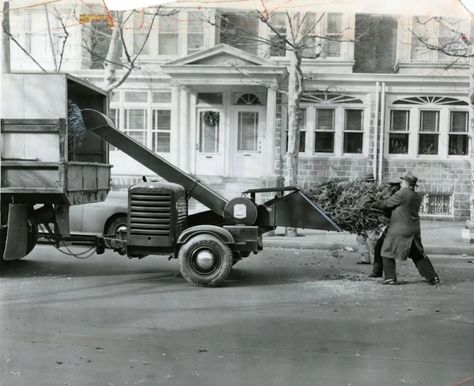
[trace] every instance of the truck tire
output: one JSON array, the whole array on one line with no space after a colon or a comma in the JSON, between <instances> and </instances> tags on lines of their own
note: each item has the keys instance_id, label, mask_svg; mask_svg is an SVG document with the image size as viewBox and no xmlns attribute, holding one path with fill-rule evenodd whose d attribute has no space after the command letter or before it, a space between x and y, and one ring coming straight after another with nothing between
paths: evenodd
<instances>
[{"instance_id":1,"label":"truck tire","mask_svg":"<svg viewBox=\"0 0 474 386\"><path fill-rule=\"evenodd\" d=\"M26 256L33 250L37 242L38 238L38 229L37 225L31 225L28 234ZM6 243L7 231L8 227L2 227L0 230L0 264L8 263L3 259L3 254L5 249Z\"/></svg>"},{"instance_id":2,"label":"truck tire","mask_svg":"<svg viewBox=\"0 0 474 386\"><path fill-rule=\"evenodd\" d=\"M186 281L193 286L198 287L213 287L222 283L227 277L232 269L233 261L233 254L231 248L215 236L207 234L200 234L189 239L180 249L178 255L178 263L181 274Z\"/></svg>"},{"instance_id":3,"label":"truck tire","mask_svg":"<svg viewBox=\"0 0 474 386\"><path fill-rule=\"evenodd\" d=\"M118 233L119 229L123 229L126 230L128 225L127 222L127 216L125 215L121 215L114 218L107 224L104 235L106 236L118 238Z\"/></svg>"}]
</instances>

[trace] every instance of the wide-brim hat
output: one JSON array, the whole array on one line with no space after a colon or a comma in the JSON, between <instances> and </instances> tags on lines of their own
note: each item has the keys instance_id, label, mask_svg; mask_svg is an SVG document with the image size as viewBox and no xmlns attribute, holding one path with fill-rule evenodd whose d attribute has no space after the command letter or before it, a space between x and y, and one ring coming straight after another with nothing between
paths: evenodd
<instances>
[{"instance_id":1,"label":"wide-brim hat","mask_svg":"<svg viewBox=\"0 0 474 386\"><path fill-rule=\"evenodd\" d=\"M407 181L411 186L418 186L417 184L418 178L410 172L407 172L404 177L400 177L400 179Z\"/></svg>"}]
</instances>

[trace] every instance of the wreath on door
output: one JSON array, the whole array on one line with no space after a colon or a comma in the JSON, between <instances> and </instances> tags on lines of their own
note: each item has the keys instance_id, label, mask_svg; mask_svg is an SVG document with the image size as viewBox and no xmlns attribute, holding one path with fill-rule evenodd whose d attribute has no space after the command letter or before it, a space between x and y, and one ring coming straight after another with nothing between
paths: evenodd
<instances>
[{"instance_id":1,"label":"wreath on door","mask_svg":"<svg viewBox=\"0 0 474 386\"><path fill-rule=\"evenodd\" d=\"M219 121L219 113L214 111L208 111L204 113L203 119L206 125L212 127L216 126Z\"/></svg>"}]
</instances>

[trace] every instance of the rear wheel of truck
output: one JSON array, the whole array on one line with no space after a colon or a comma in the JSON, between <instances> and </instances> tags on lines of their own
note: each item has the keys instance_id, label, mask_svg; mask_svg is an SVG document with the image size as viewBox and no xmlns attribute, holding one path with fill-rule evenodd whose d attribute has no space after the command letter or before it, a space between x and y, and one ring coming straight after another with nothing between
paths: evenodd
<instances>
[{"instance_id":1,"label":"rear wheel of truck","mask_svg":"<svg viewBox=\"0 0 474 386\"><path fill-rule=\"evenodd\" d=\"M233 261L233 253L229 246L224 243L214 235L202 234L194 237L187 241L180 249L178 255L178 263L180 271L185 280L192 285L198 287L213 287L218 285L226 279L232 269Z\"/></svg>"},{"instance_id":2,"label":"rear wheel of truck","mask_svg":"<svg viewBox=\"0 0 474 386\"><path fill-rule=\"evenodd\" d=\"M37 225L30 225L29 228L28 234L26 254L25 256L29 254L34 248L37 242L38 238L38 229ZM3 256L6 244L7 230L9 229L5 226L0 227L0 264L8 263L7 261L3 260Z\"/></svg>"},{"instance_id":3,"label":"rear wheel of truck","mask_svg":"<svg viewBox=\"0 0 474 386\"><path fill-rule=\"evenodd\" d=\"M105 236L119 238L120 234L124 232L125 234L127 231L127 216L121 215L116 217L107 224L105 232Z\"/></svg>"}]
</instances>

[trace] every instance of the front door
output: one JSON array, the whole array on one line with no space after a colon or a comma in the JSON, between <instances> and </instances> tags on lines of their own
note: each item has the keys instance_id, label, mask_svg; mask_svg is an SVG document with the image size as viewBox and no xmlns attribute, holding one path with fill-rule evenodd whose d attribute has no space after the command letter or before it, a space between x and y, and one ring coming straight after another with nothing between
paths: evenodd
<instances>
[{"instance_id":1,"label":"front door","mask_svg":"<svg viewBox=\"0 0 474 386\"><path fill-rule=\"evenodd\" d=\"M217 110L207 109L199 109L198 114L197 152L196 167L196 174L201 175L224 175L224 151L223 147L224 143L223 138L223 125L221 112Z\"/></svg>"},{"instance_id":2,"label":"front door","mask_svg":"<svg viewBox=\"0 0 474 386\"><path fill-rule=\"evenodd\" d=\"M265 169L264 149L263 142L263 136L265 124L265 111L264 107L249 106L249 107L238 106L233 118L233 124L234 142L232 146L234 155L232 164L233 176L252 177L259 177L266 174Z\"/></svg>"}]
</instances>

